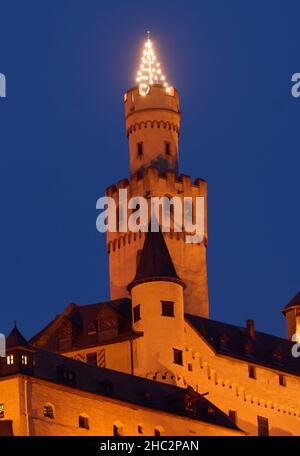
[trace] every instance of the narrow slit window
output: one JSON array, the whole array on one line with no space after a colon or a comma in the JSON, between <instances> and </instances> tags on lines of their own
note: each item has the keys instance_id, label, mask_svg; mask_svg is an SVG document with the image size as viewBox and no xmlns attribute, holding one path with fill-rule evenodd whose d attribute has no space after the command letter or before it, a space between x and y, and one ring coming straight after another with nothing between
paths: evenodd
<instances>
[{"instance_id":1,"label":"narrow slit window","mask_svg":"<svg viewBox=\"0 0 300 456\"><path fill-rule=\"evenodd\" d=\"M171 147L169 142L166 142L165 145L165 154L167 155L171 155Z\"/></svg>"},{"instance_id":2,"label":"narrow slit window","mask_svg":"<svg viewBox=\"0 0 300 456\"><path fill-rule=\"evenodd\" d=\"M259 416L257 417L258 427L258 436L269 436L269 425L268 418L267 418Z\"/></svg>"},{"instance_id":3,"label":"narrow slit window","mask_svg":"<svg viewBox=\"0 0 300 456\"><path fill-rule=\"evenodd\" d=\"M229 410L229 413L228 414L231 421L232 421L235 425L237 421L237 412L234 410Z\"/></svg>"},{"instance_id":4,"label":"narrow slit window","mask_svg":"<svg viewBox=\"0 0 300 456\"><path fill-rule=\"evenodd\" d=\"M256 368L253 366L249 365L248 368L248 372L249 378L254 379L256 379Z\"/></svg>"},{"instance_id":5,"label":"narrow slit window","mask_svg":"<svg viewBox=\"0 0 300 456\"><path fill-rule=\"evenodd\" d=\"M141 142L140 141L137 145L137 154L140 159L143 155L143 143Z\"/></svg>"},{"instance_id":6,"label":"narrow slit window","mask_svg":"<svg viewBox=\"0 0 300 456\"><path fill-rule=\"evenodd\" d=\"M279 374L279 384L282 386L287 386L286 377L285 375L281 374Z\"/></svg>"},{"instance_id":7,"label":"narrow slit window","mask_svg":"<svg viewBox=\"0 0 300 456\"><path fill-rule=\"evenodd\" d=\"M140 308L140 304L136 305L133 309L133 316L134 322L136 322L140 320L141 318Z\"/></svg>"}]
</instances>

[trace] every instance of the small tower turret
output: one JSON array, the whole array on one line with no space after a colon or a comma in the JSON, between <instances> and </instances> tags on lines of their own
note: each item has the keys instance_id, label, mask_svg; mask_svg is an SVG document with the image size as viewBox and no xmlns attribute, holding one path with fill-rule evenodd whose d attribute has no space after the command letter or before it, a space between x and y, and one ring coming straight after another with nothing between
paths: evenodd
<instances>
[{"instance_id":1,"label":"small tower turret","mask_svg":"<svg viewBox=\"0 0 300 456\"><path fill-rule=\"evenodd\" d=\"M285 317L286 321L286 325L287 339L296 341L294 340L300 341L300 293L299 291L285 307L282 311ZM295 334L296 339L292 339Z\"/></svg>"},{"instance_id":2,"label":"small tower turret","mask_svg":"<svg viewBox=\"0 0 300 456\"><path fill-rule=\"evenodd\" d=\"M184 386L184 309L183 294L184 284L177 274L165 242L161 232L153 232L149 231L146 236L135 278L129 285L127 289L131 292L132 300L133 326L135 330L144 334L137 342L138 358L139 362L135 369L135 375L150 377L161 381L165 378L169 382Z\"/></svg>"}]
</instances>

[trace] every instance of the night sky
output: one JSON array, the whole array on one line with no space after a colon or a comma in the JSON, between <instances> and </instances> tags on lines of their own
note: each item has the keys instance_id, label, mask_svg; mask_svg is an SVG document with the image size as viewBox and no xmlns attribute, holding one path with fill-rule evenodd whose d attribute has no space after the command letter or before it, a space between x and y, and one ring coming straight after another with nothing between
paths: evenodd
<instances>
[{"instance_id":1,"label":"night sky","mask_svg":"<svg viewBox=\"0 0 300 456\"><path fill-rule=\"evenodd\" d=\"M134 84L146 30L151 30L155 48L169 82L175 85L181 96L182 124L180 140L180 172L208 180L208 269L211 318L244 326L246 318L254 318L257 330L285 336L285 326L281 309L300 288L299 203L299 132L300 100L291 96L291 74L300 71L299 35L300 2L250 0L162 1L30 0L0 0L0 70L7 78L7 99L0 99L0 206L1 210L0 247L0 332L8 333L15 318L19 328L29 338L71 302L86 304L108 299L108 258L105 246L105 235L96 232L96 200L104 194L106 187L129 175L128 149L124 126L123 93Z\"/></svg>"}]
</instances>

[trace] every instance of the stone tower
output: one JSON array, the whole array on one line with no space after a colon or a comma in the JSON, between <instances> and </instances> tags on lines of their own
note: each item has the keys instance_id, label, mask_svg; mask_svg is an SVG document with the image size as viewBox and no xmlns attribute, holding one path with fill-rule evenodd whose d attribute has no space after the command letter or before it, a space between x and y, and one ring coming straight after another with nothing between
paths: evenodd
<instances>
[{"instance_id":1,"label":"stone tower","mask_svg":"<svg viewBox=\"0 0 300 456\"><path fill-rule=\"evenodd\" d=\"M185 242L185 233L174 232L174 226L171 226L171 231L163 234L174 265L178 274L185 284L184 299L185 312L209 318L206 259L207 233L206 200L206 182L198 177L193 183L190 176L178 173L178 141L180 130L180 117L179 94L175 88L168 85L154 54L152 41L148 35L144 48L141 65L137 77L137 86L127 91L124 96L126 133L129 143L130 171L130 178L121 180L116 184L107 188L106 195L114 198L121 214L123 208L119 198L119 189L126 189L128 198L142 196L148 199L150 204L150 198L166 196L170 199L175 196L182 198L189 197L195 198L199 196L204 198L205 221L204 238L201 243L189 244ZM112 300L128 295L127 286L134 278L139 258L145 238L145 233L141 232L135 233L127 232L107 233L107 244L109 256L110 290Z\"/></svg>"}]
</instances>

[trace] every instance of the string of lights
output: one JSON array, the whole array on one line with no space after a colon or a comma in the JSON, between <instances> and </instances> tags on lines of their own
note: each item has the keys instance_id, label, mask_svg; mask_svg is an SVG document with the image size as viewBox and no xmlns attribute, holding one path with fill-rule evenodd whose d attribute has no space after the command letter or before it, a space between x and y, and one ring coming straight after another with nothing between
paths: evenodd
<instances>
[{"instance_id":1,"label":"string of lights","mask_svg":"<svg viewBox=\"0 0 300 456\"><path fill-rule=\"evenodd\" d=\"M167 84L166 78L162 72L160 63L157 60L153 47L153 45L150 36L150 32L147 32L147 38L145 42L139 70L137 73L136 83L137 82L139 86L139 90L140 94L146 96L149 92L150 86L154 84L159 84L164 86L167 94L171 92L171 87Z\"/></svg>"}]
</instances>

